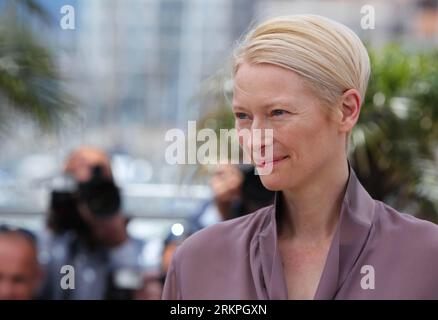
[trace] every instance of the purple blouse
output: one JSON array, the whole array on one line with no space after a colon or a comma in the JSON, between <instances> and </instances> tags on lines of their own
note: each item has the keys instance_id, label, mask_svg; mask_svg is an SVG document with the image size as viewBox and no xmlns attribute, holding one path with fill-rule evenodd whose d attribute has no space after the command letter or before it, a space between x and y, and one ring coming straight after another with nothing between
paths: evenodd
<instances>
[{"instance_id":1,"label":"purple blouse","mask_svg":"<svg viewBox=\"0 0 438 320\"><path fill-rule=\"evenodd\" d=\"M350 175L342 205L339 219L314 299L438 299L438 226L434 224L397 211L381 202L373 199L361 185L351 167ZM200 231L188 238L175 252L168 272L162 299L287 299L287 289L277 243L277 216L280 212L281 198L277 196L274 205L259 210L249 215L216 224Z\"/></svg>"}]
</instances>

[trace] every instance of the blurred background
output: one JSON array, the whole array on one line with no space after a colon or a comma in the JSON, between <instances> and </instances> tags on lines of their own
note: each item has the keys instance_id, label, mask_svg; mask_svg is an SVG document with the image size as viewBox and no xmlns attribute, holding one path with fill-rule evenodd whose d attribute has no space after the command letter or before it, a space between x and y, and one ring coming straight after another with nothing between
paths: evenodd
<instances>
[{"instance_id":1,"label":"blurred background","mask_svg":"<svg viewBox=\"0 0 438 320\"><path fill-rule=\"evenodd\" d=\"M72 151L83 145L91 145L105 151L109 156L114 182L120 188L122 214L129 218L126 229L129 235L145 242L144 259L148 269L161 266L165 240L182 234L215 195L210 168L193 165L168 165L165 161L165 132L173 127L187 131L187 121L198 120L198 129L208 127L217 130L234 126L229 103L232 85L229 66L233 46L252 25L268 17L287 14L308 13L320 14L344 23L356 32L367 45L372 62L372 74L360 121L352 135L351 162L361 181L374 198L382 200L400 210L438 223L438 0L349 1L239 0L0 0L0 222L29 229L38 235L45 233L55 181L64 171L66 162ZM368 4L374 9L375 29L361 29L361 7Z\"/></svg>"}]
</instances>

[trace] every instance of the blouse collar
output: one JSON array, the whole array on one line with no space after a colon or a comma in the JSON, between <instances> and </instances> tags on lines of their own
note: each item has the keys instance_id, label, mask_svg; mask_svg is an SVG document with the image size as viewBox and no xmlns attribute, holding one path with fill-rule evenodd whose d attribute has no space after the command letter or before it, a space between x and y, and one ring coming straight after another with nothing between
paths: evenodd
<instances>
[{"instance_id":1,"label":"blouse collar","mask_svg":"<svg viewBox=\"0 0 438 320\"><path fill-rule=\"evenodd\" d=\"M349 165L349 176L346 189L341 208L339 218L316 293L314 299L334 299L353 267L355 262L366 245L375 215L375 202L360 183L353 169ZM287 288L278 247L277 234L277 219L281 210L282 200L279 192L276 192L274 206L269 207L268 213L258 235L251 245L250 255L255 263L252 267L253 276L257 280L256 286L257 296L262 299L287 299Z\"/></svg>"}]
</instances>

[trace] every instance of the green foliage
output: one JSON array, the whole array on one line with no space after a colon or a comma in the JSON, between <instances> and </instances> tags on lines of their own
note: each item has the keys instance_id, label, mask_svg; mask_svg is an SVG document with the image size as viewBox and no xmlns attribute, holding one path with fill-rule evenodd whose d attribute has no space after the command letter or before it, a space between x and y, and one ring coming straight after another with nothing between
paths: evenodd
<instances>
[{"instance_id":1,"label":"green foliage","mask_svg":"<svg viewBox=\"0 0 438 320\"><path fill-rule=\"evenodd\" d=\"M359 121L352 134L352 150L350 158L359 178L373 197L384 201L397 208L431 220L438 221L438 172L434 155L438 146L437 142L438 132L438 65L437 52L424 52L420 53L410 52L396 45L389 45L379 51L369 50L372 67L372 74Z\"/></svg>"},{"instance_id":2,"label":"green foliage","mask_svg":"<svg viewBox=\"0 0 438 320\"><path fill-rule=\"evenodd\" d=\"M11 15L18 15L19 6L9 6L0 19L0 127L12 127L9 121L13 123L13 116L17 113L28 117L37 123L42 129L48 130L61 126L63 116L73 111L73 101L63 88L63 83L50 50L43 46L27 24L20 24L18 19L11 19ZM30 12L36 15L45 22L49 21L49 16L34 0L17 1Z\"/></svg>"}]
</instances>

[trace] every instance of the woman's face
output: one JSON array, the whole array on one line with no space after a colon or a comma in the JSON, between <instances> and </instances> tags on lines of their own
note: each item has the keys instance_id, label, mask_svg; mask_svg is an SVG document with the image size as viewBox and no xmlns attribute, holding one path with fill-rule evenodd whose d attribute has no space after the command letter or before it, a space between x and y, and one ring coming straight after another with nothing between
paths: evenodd
<instances>
[{"instance_id":1,"label":"woman's face","mask_svg":"<svg viewBox=\"0 0 438 320\"><path fill-rule=\"evenodd\" d=\"M247 139L247 143L240 139L243 148L247 150L253 150L253 160L256 166L261 169L271 166L270 174L261 174L262 183L270 190L278 190L293 189L312 181L324 168L342 157L345 159L345 133L340 132L336 123L323 108L320 101L304 84L302 78L294 72L271 64L249 64L243 63L239 68L235 76L233 103L233 111L235 115L236 130L248 129L252 132L257 129L272 129L273 135L272 144L265 144L265 139ZM272 146L272 160L262 156L257 158L257 154L270 154L262 150Z\"/></svg>"}]
</instances>

